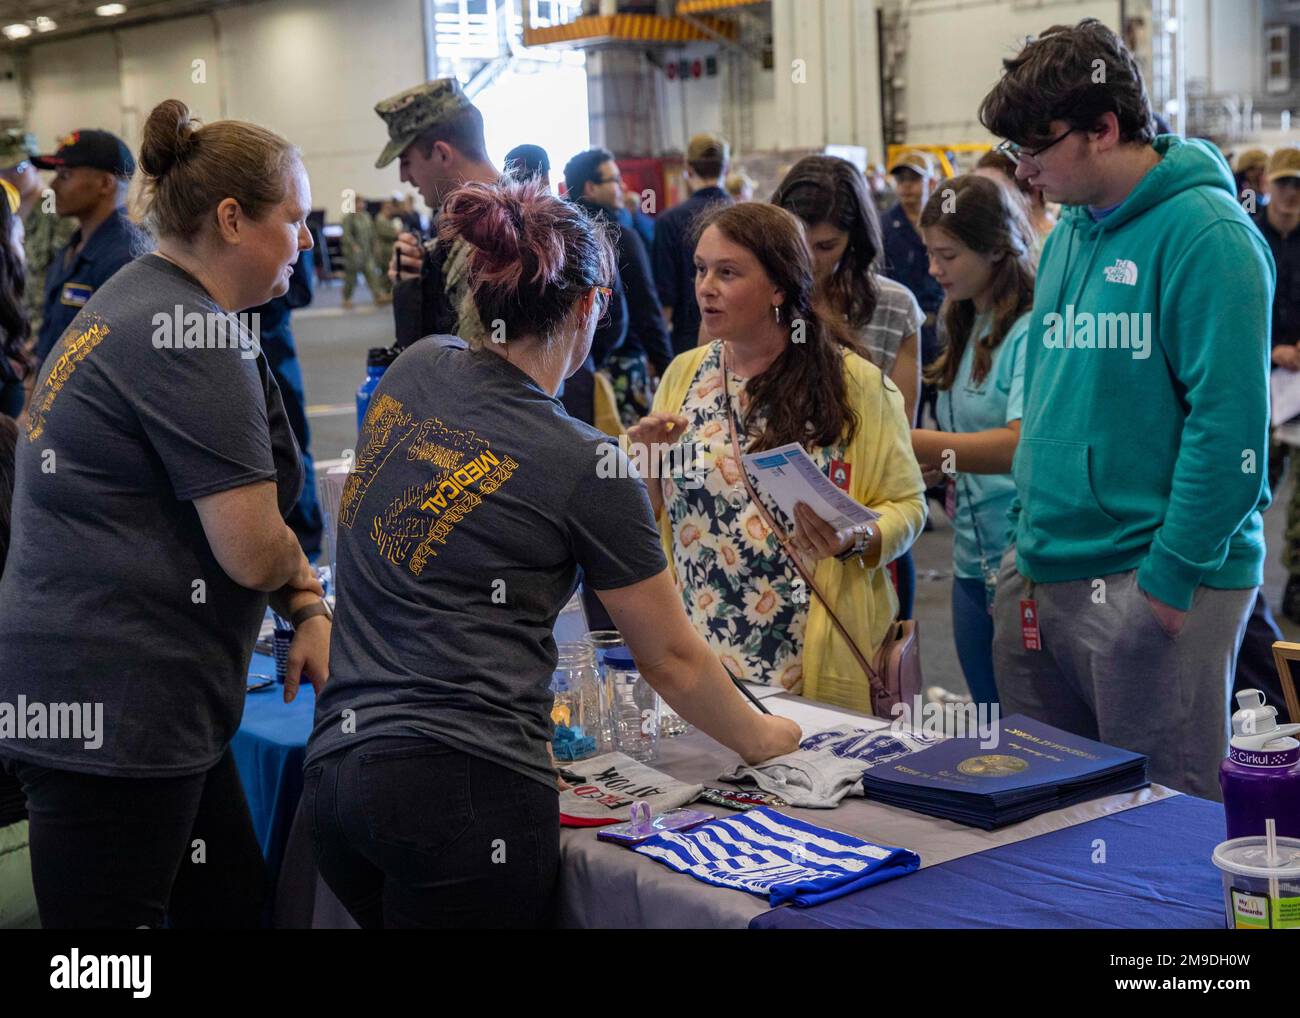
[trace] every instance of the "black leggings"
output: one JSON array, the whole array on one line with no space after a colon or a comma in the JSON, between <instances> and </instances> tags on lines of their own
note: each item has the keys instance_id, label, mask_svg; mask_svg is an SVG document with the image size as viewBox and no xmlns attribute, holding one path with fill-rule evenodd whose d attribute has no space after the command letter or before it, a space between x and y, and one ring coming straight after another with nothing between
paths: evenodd
<instances>
[{"instance_id":1,"label":"black leggings","mask_svg":"<svg viewBox=\"0 0 1300 1018\"><path fill-rule=\"evenodd\" d=\"M235 929L258 927L268 884L267 872L230 749L207 772L183 777L145 778L105 776L59 770L12 759L3 763L22 783L27 802L33 882L43 928L84 929L158 927Z\"/></svg>"},{"instance_id":2,"label":"black leggings","mask_svg":"<svg viewBox=\"0 0 1300 1018\"><path fill-rule=\"evenodd\" d=\"M488 761L429 739L384 737L333 753L306 768L303 806L311 823L318 868L330 888L362 928L536 928L549 925L559 862L559 803L556 789Z\"/></svg>"}]
</instances>

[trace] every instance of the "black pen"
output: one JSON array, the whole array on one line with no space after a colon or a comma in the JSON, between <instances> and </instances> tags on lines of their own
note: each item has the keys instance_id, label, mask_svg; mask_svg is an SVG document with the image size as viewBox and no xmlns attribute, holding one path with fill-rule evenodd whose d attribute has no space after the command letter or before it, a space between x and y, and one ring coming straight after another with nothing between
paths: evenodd
<instances>
[{"instance_id":1,"label":"black pen","mask_svg":"<svg viewBox=\"0 0 1300 1018\"><path fill-rule=\"evenodd\" d=\"M760 712L767 715L771 715L771 711L765 707L761 701L752 693L742 681L735 676L725 663L721 662L724 669L735 686Z\"/></svg>"}]
</instances>

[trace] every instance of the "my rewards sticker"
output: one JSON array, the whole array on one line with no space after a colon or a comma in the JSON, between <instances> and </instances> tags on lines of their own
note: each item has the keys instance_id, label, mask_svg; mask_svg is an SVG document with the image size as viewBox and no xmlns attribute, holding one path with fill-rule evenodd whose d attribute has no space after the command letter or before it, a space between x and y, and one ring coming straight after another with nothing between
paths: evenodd
<instances>
[{"instance_id":1,"label":"my rewards sticker","mask_svg":"<svg viewBox=\"0 0 1300 1018\"><path fill-rule=\"evenodd\" d=\"M1280 897L1271 901L1268 895L1232 888L1231 893L1233 911L1234 929L1300 929L1300 897Z\"/></svg>"}]
</instances>

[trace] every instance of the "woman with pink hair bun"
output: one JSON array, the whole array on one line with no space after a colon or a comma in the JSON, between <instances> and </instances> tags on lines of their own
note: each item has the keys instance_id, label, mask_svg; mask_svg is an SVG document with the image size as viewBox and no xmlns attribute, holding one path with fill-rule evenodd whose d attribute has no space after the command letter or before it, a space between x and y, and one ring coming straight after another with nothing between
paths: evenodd
<instances>
[{"instance_id":1,"label":"woman with pink hair bun","mask_svg":"<svg viewBox=\"0 0 1300 1018\"><path fill-rule=\"evenodd\" d=\"M337 605L329 682L319 698L305 775L304 806L313 822L320 872L361 927L496 927L547 925L560 857L557 777L550 756L554 620L582 580L601 598L645 676L679 714L753 763L794 750L800 733L794 722L753 712L688 620L667 569L644 484L611 438L567 415L555 393L586 358L614 270L614 252L600 225L535 182L467 185L449 195L438 221L441 238L467 242L468 299L480 329L473 337L426 337L403 351L374 392L339 512Z\"/></svg>"}]
</instances>

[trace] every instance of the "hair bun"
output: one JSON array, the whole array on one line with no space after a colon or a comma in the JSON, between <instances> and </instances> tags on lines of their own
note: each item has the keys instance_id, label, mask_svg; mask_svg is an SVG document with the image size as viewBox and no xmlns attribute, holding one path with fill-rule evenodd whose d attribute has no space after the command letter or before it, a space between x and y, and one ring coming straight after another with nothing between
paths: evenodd
<instances>
[{"instance_id":1,"label":"hair bun","mask_svg":"<svg viewBox=\"0 0 1300 1018\"><path fill-rule=\"evenodd\" d=\"M468 184L456 190L448 197L439 216L439 235L444 239L462 238L475 249L471 255L472 273L485 283L517 288L523 280L544 286L559 281L564 265L564 246L554 227L554 211L547 207L555 201L537 181L526 181L500 185Z\"/></svg>"},{"instance_id":2,"label":"hair bun","mask_svg":"<svg viewBox=\"0 0 1300 1018\"><path fill-rule=\"evenodd\" d=\"M192 151L196 140L197 122L193 120L187 106L178 99L168 99L158 104L151 112L144 128L140 154L140 166L149 177L159 178L165 175L178 163L184 160Z\"/></svg>"},{"instance_id":3,"label":"hair bun","mask_svg":"<svg viewBox=\"0 0 1300 1018\"><path fill-rule=\"evenodd\" d=\"M498 189L480 185L460 188L450 196L440 216L440 222L445 217L460 236L476 249L487 263L499 263L518 262L522 253L524 224L518 204Z\"/></svg>"}]
</instances>

